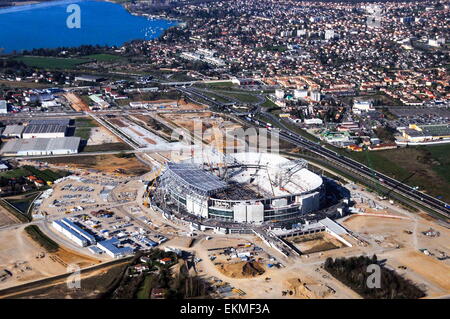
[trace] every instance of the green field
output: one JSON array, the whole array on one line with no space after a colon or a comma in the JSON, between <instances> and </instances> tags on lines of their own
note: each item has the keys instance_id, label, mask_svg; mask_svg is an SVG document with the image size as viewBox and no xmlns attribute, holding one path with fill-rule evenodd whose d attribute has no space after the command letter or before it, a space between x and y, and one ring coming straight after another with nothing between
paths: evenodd
<instances>
[{"instance_id":1,"label":"green field","mask_svg":"<svg viewBox=\"0 0 450 319\"><path fill-rule=\"evenodd\" d=\"M98 127L98 123L94 120L91 118L77 118L75 121L75 127L74 136L80 137L81 139L88 140L90 136L91 132L91 128Z\"/></svg>"},{"instance_id":2,"label":"green field","mask_svg":"<svg viewBox=\"0 0 450 319\"><path fill-rule=\"evenodd\" d=\"M28 211L30 208L35 199L42 193L38 191L38 192L34 191L34 192L8 198L4 198L4 199L9 205L13 206L16 210L21 212L24 215L30 217L31 214L28 214Z\"/></svg>"},{"instance_id":3,"label":"green field","mask_svg":"<svg viewBox=\"0 0 450 319\"><path fill-rule=\"evenodd\" d=\"M112 151L116 151L131 150L132 148L128 145L124 143L116 142L118 143L110 143L98 145L87 145L83 150L83 152L93 152Z\"/></svg>"},{"instance_id":4,"label":"green field","mask_svg":"<svg viewBox=\"0 0 450 319\"><path fill-rule=\"evenodd\" d=\"M346 155L374 169L401 181L407 179L405 182L411 186L418 186L420 190L424 191L432 196L441 197L445 202L450 202L450 144L441 144L443 145L412 147L408 147L391 150L356 152L344 151Z\"/></svg>"},{"instance_id":5,"label":"green field","mask_svg":"<svg viewBox=\"0 0 450 319\"><path fill-rule=\"evenodd\" d=\"M78 128L78 127L75 129L74 136L79 137L82 139L87 140L89 139L91 132L91 128L89 127L82 127Z\"/></svg>"},{"instance_id":6,"label":"green field","mask_svg":"<svg viewBox=\"0 0 450 319\"><path fill-rule=\"evenodd\" d=\"M211 89L216 89L231 88L233 85L234 84L230 81L223 81L223 82L205 83L200 83L195 86L210 88Z\"/></svg>"},{"instance_id":7,"label":"green field","mask_svg":"<svg viewBox=\"0 0 450 319\"><path fill-rule=\"evenodd\" d=\"M75 119L75 125L77 128L82 127L98 127L98 125L96 121L91 118L81 118L81 117Z\"/></svg>"},{"instance_id":8,"label":"green field","mask_svg":"<svg viewBox=\"0 0 450 319\"><path fill-rule=\"evenodd\" d=\"M15 58L16 61L20 61L27 65L27 66L45 69L72 69L78 67L79 65L92 61L88 59L74 58L65 58L49 57L27 56L22 56Z\"/></svg>"},{"instance_id":9,"label":"green field","mask_svg":"<svg viewBox=\"0 0 450 319\"><path fill-rule=\"evenodd\" d=\"M99 62L116 62L124 59L123 58L123 57L115 55L109 54L95 54L82 57L91 60L95 60Z\"/></svg>"},{"instance_id":10,"label":"green field","mask_svg":"<svg viewBox=\"0 0 450 319\"><path fill-rule=\"evenodd\" d=\"M25 166L21 167L0 173L0 176L6 178L15 178L24 177L32 175L36 177L45 181L49 181L53 182L55 180L68 175L70 173L63 171L59 171L48 169L40 170L32 166Z\"/></svg>"},{"instance_id":11,"label":"green field","mask_svg":"<svg viewBox=\"0 0 450 319\"><path fill-rule=\"evenodd\" d=\"M155 284L155 278L151 275L147 275L139 288L138 292L136 294L137 299L150 299L150 296L151 290Z\"/></svg>"},{"instance_id":12,"label":"green field","mask_svg":"<svg viewBox=\"0 0 450 319\"><path fill-rule=\"evenodd\" d=\"M260 106L267 108L277 108L281 109L280 107L270 100L266 98L266 101Z\"/></svg>"},{"instance_id":13,"label":"green field","mask_svg":"<svg viewBox=\"0 0 450 319\"><path fill-rule=\"evenodd\" d=\"M258 98L253 95L245 93L229 92L219 92L222 94L236 99L243 103L255 103L259 101Z\"/></svg>"}]
</instances>

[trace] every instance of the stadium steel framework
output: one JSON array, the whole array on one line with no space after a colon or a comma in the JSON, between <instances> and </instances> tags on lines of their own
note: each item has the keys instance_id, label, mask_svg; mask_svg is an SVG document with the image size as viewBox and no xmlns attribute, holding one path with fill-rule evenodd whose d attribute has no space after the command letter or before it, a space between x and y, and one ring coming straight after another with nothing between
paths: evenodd
<instances>
[{"instance_id":1,"label":"stadium steel framework","mask_svg":"<svg viewBox=\"0 0 450 319\"><path fill-rule=\"evenodd\" d=\"M206 167L202 161L187 163L168 163L158 181L154 196L161 202L175 204L179 212L191 214L201 218L219 220L228 222L249 223L257 224L269 221L284 221L297 218L301 215L319 210L323 194L323 183L322 178L307 169L307 162L300 160L291 161L277 155L269 154L262 155L256 153L252 156L236 154L227 158L222 157L220 161L210 163Z\"/></svg>"}]
</instances>

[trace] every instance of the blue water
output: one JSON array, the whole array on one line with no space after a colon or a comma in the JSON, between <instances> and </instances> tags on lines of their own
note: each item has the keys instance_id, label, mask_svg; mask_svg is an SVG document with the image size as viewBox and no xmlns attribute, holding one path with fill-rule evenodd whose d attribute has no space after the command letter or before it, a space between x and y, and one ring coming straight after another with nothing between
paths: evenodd
<instances>
[{"instance_id":1,"label":"blue water","mask_svg":"<svg viewBox=\"0 0 450 319\"><path fill-rule=\"evenodd\" d=\"M81 45L114 45L119 46L128 41L139 39L149 40L158 37L168 28L178 23L174 21L162 20L151 20L145 17L135 16L126 11L121 5L113 3L88 0L84 1L70 0L60 1L0 9L0 48L3 48L5 53L9 53L13 51L29 50L35 48L75 47ZM67 13L66 10L69 4L76 4L80 6L81 12L81 28L75 28L71 29L67 27L66 20L72 12Z\"/></svg>"}]
</instances>

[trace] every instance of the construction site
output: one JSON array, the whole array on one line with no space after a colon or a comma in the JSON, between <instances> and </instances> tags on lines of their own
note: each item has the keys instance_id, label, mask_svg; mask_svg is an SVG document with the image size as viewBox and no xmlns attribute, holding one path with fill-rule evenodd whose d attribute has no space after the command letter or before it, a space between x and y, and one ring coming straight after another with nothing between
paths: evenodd
<instances>
[{"instance_id":1,"label":"construction site","mask_svg":"<svg viewBox=\"0 0 450 319\"><path fill-rule=\"evenodd\" d=\"M153 199L165 208L170 207L177 212L183 211L192 216L216 220L220 222L259 224L263 222L293 220L302 215L313 212L321 207L322 181L321 177L309 171L306 162L302 160L290 161L276 154L264 153L236 153L228 156L218 152L211 152L199 157L195 157L184 163L168 163L158 180L157 188L153 192Z\"/></svg>"},{"instance_id":2,"label":"construction site","mask_svg":"<svg viewBox=\"0 0 450 319\"><path fill-rule=\"evenodd\" d=\"M88 146L121 143L130 146L127 150L101 154L84 154L22 161L22 165L33 165L41 169L62 168L70 170L71 174L52 183L32 202L32 221L44 235L60 246L56 251L48 252L24 231L24 226L7 211L0 211L0 243L6 244L0 251L0 290L26 284L64 274L68 265L75 264L83 268L98 267L82 276L88 280L105 280L100 285L107 287L112 279L102 270L113 269L112 262L123 263L136 253L156 249L185 251L193 258L185 261L194 264L190 272L208 282L213 288L212 298L333 298L364 298L334 277L322 267L326 259L376 255L387 267L419 286L430 298L448 295L450 285L447 275L450 269L448 242L450 238L448 228L421 213L412 212L393 201L384 199L360 186L349 182L330 180L321 168L303 159L289 159L275 152L226 152L227 148L247 142L236 137L231 145L224 144L224 136L246 128L229 118L201 109L167 112L176 106L167 104L165 110L148 108L145 112L101 113L91 114L95 125L89 125ZM53 280L47 285L72 297L78 296L64 287L60 280ZM195 145L173 135L174 130L187 133L199 144ZM45 297L55 295L49 290L36 290L37 295ZM34 290L18 290L24 296L32 296ZM176 264L171 269L178 275L180 266ZM95 297L95 292L84 296ZM334 195L339 189L343 194ZM20 253L11 247L20 248Z\"/></svg>"}]
</instances>

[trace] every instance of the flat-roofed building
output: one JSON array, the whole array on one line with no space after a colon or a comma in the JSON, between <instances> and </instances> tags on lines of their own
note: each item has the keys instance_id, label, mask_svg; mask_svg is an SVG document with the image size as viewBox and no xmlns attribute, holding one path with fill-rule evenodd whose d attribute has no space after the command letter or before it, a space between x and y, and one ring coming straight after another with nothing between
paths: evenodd
<instances>
[{"instance_id":1,"label":"flat-roofed building","mask_svg":"<svg viewBox=\"0 0 450 319\"><path fill-rule=\"evenodd\" d=\"M104 81L104 78L99 76L87 75L80 75L75 77L75 81L86 82L91 82L96 83Z\"/></svg>"},{"instance_id":2,"label":"flat-roofed building","mask_svg":"<svg viewBox=\"0 0 450 319\"><path fill-rule=\"evenodd\" d=\"M21 125L7 125L2 133L2 137L11 138L21 138L22 136L23 131L25 127Z\"/></svg>"},{"instance_id":3,"label":"flat-roofed building","mask_svg":"<svg viewBox=\"0 0 450 319\"><path fill-rule=\"evenodd\" d=\"M120 241L118 238L114 237L112 238L107 240L101 241L97 243L97 247L113 258L118 258L129 255L133 254L133 250L131 247L123 246L122 246Z\"/></svg>"},{"instance_id":4,"label":"flat-roofed building","mask_svg":"<svg viewBox=\"0 0 450 319\"><path fill-rule=\"evenodd\" d=\"M47 155L52 155L73 154L78 153L81 138L77 137L62 137L60 138L44 138L22 139L11 140L4 144L0 151L3 156L24 156Z\"/></svg>"},{"instance_id":5,"label":"flat-roofed building","mask_svg":"<svg viewBox=\"0 0 450 319\"><path fill-rule=\"evenodd\" d=\"M23 139L38 138L61 138L66 136L67 126L55 124L45 125L35 124L31 124L26 126L22 134Z\"/></svg>"}]
</instances>

